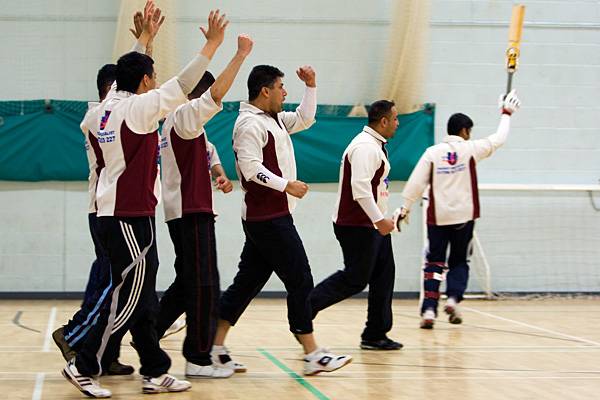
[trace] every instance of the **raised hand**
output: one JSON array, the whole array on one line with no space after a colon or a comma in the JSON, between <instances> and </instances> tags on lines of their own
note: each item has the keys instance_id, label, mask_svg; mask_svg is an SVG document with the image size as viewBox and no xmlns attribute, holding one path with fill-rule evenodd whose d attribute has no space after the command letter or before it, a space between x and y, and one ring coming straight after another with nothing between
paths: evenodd
<instances>
[{"instance_id":1,"label":"raised hand","mask_svg":"<svg viewBox=\"0 0 600 400\"><path fill-rule=\"evenodd\" d=\"M154 30L154 34L153 34L152 38L153 40L163 23L166 17L162 15L162 13L161 9L157 8L156 9L152 17L152 22L155 28Z\"/></svg>"},{"instance_id":2,"label":"raised hand","mask_svg":"<svg viewBox=\"0 0 600 400\"><path fill-rule=\"evenodd\" d=\"M309 87L316 87L316 74L314 70L311 66L307 65L300 67L296 70L297 74L300 80L301 80Z\"/></svg>"},{"instance_id":3,"label":"raised hand","mask_svg":"<svg viewBox=\"0 0 600 400\"><path fill-rule=\"evenodd\" d=\"M146 33L148 36L148 40L153 40L160 28L165 19L164 15L161 19L161 9L156 8L152 0L148 0L144 8L142 24L142 33Z\"/></svg>"},{"instance_id":4,"label":"raised hand","mask_svg":"<svg viewBox=\"0 0 600 400\"><path fill-rule=\"evenodd\" d=\"M134 28L132 29L130 28L129 30L133 35L136 39L139 39L143 30L143 16L142 12L138 11L133 15Z\"/></svg>"},{"instance_id":5,"label":"raised hand","mask_svg":"<svg viewBox=\"0 0 600 400\"><path fill-rule=\"evenodd\" d=\"M221 15L218 9L210 12L208 18L208 28L200 27L200 29L204 35L208 42L218 46L223 42L225 30L229 22L226 18L225 14Z\"/></svg>"},{"instance_id":6,"label":"raised hand","mask_svg":"<svg viewBox=\"0 0 600 400\"><path fill-rule=\"evenodd\" d=\"M238 36L238 49L237 53L242 56L244 57L248 56L251 52L253 47L253 40L248 36L244 34L242 34Z\"/></svg>"},{"instance_id":7,"label":"raised hand","mask_svg":"<svg viewBox=\"0 0 600 400\"><path fill-rule=\"evenodd\" d=\"M516 94L515 90L513 89L501 100L500 106L503 112L509 115L511 115L520 108L521 103Z\"/></svg>"}]
</instances>

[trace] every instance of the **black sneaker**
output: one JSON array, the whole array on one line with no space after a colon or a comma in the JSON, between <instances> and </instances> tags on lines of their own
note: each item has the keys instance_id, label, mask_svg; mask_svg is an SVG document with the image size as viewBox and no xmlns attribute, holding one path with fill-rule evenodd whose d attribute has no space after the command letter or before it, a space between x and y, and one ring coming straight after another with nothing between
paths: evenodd
<instances>
[{"instance_id":1,"label":"black sneaker","mask_svg":"<svg viewBox=\"0 0 600 400\"><path fill-rule=\"evenodd\" d=\"M130 375L134 373L134 367L130 365L126 365L121 363L117 360L116 360L112 362L111 363L107 371L103 371L103 375Z\"/></svg>"},{"instance_id":2,"label":"black sneaker","mask_svg":"<svg viewBox=\"0 0 600 400\"><path fill-rule=\"evenodd\" d=\"M360 346L361 349L370 350L399 350L404 346L400 343L386 337L379 340L362 340Z\"/></svg>"},{"instance_id":3,"label":"black sneaker","mask_svg":"<svg viewBox=\"0 0 600 400\"><path fill-rule=\"evenodd\" d=\"M64 326L57 329L52 333L52 337L56 345L59 349L64 359L68 362L76 356L76 352L71 348L65 339L64 332Z\"/></svg>"}]
</instances>

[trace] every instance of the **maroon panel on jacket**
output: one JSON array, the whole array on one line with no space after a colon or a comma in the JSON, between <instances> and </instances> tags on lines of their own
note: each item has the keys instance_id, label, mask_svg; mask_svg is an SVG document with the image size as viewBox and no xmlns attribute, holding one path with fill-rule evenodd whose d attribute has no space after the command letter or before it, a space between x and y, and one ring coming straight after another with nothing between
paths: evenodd
<instances>
[{"instance_id":1,"label":"maroon panel on jacket","mask_svg":"<svg viewBox=\"0 0 600 400\"><path fill-rule=\"evenodd\" d=\"M476 161L472 156L469 163L470 176L471 180L472 199L473 203L473 220L474 220L480 217L480 205L478 187L478 182L476 168Z\"/></svg>"},{"instance_id":2,"label":"maroon panel on jacket","mask_svg":"<svg viewBox=\"0 0 600 400\"><path fill-rule=\"evenodd\" d=\"M262 221L290 214L287 198L287 194L256 183L252 181L248 181L242 176L241 183L245 190L246 218L247 221ZM267 145L263 149L263 166L276 175L282 177L282 173L279 167L275 146L275 141L271 132L267 131L268 137Z\"/></svg>"},{"instance_id":3,"label":"maroon panel on jacket","mask_svg":"<svg viewBox=\"0 0 600 400\"><path fill-rule=\"evenodd\" d=\"M434 164L431 162L430 177L429 204L427 212L427 224L432 225L436 225L437 220L436 222L435 201L433 184L434 174Z\"/></svg>"},{"instance_id":4,"label":"maroon panel on jacket","mask_svg":"<svg viewBox=\"0 0 600 400\"><path fill-rule=\"evenodd\" d=\"M154 187L157 174L158 140L158 131L147 134L137 134L130 130L123 120L120 135L122 148L126 165L123 173L119 176L117 184L116 201L114 215L126 217L145 216L154 216L157 200L154 194Z\"/></svg>"},{"instance_id":5,"label":"maroon panel on jacket","mask_svg":"<svg viewBox=\"0 0 600 400\"><path fill-rule=\"evenodd\" d=\"M88 132L88 137L90 145L91 146L96 158L96 167L95 172L97 177L98 179L102 170L105 166L105 161L104 161L102 152L97 139L91 132ZM96 188L93 190L97 190L98 180L97 178L96 184ZM97 203L93 206L97 209Z\"/></svg>"},{"instance_id":6,"label":"maroon panel on jacket","mask_svg":"<svg viewBox=\"0 0 600 400\"><path fill-rule=\"evenodd\" d=\"M344 160L343 179L341 188L340 201L336 223L337 225L352 226L358 226L373 227L373 223L357 201L354 200L352 191L351 182L352 175L350 163L347 154ZM371 181L371 187L375 203L378 199L378 188L380 181L385 169L385 163L382 161L381 165L374 175Z\"/></svg>"},{"instance_id":7,"label":"maroon panel on jacket","mask_svg":"<svg viewBox=\"0 0 600 400\"><path fill-rule=\"evenodd\" d=\"M178 135L173 127L169 133L171 144L175 158L181 177L181 185L182 213L204 212L213 213L212 195L211 178L209 170L210 166L207 152L206 135L204 134L196 138L189 140L185 140Z\"/></svg>"}]
</instances>

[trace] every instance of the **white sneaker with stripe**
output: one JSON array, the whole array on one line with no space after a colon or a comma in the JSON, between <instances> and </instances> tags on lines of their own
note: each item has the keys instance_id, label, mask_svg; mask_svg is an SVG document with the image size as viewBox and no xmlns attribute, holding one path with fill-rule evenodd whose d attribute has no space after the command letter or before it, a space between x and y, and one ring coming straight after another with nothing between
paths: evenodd
<instances>
[{"instance_id":1,"label":"white sneaker with stripe","mask_svg":"<svg viewBox=\"0 0 600 400\"><path fill-rule=\"evenodd\" d=\"M203 366L195 364L190 362L186 362L186 367L185 374L187 378L228 378L236 372L232 369L218 366L214 365L207 365Z\"/></svg>"},{"instance_id":2,"label":"white sneaker with stripe","mask_svg":"<svg viewBox=\"0 0 600 400\"><path fill-rule=\"evenodd\" d=\"M100 386L98 381L89 376L80 375L75 365L75 358L70 360L62 371L62 375L79 390L86 395L93 398L108 398L112 395L111 391Z\"/></svg>"},{"instance_id":3,"label":"white sneaker with stripe","mask_svg":"<svg viewBox=\"0 0 600 400\"><path fill-rule=\"evenodd\" d=\"M180 392L185 391L191 388L191 383L185 380L180 380L168 374L164 374L160 376L155 378L148 376L143 376L142 390L144 394L151 394L171 392Z\"/></svg>"},{"instance_id":4,"label":"white sneaker with stripe","mask_svg":"<svg viewBox=\"0 0 600 400\"><path fill-rule=\"evenodd\" d=\"M314 375L323 372L331 372L341 368L348 364L352 361L352 357L345 355L335 355L328 350L323 348L319 348L311 353L306 355L304 359L304 366L303 375Z\"/></svg>"}]
</instances>

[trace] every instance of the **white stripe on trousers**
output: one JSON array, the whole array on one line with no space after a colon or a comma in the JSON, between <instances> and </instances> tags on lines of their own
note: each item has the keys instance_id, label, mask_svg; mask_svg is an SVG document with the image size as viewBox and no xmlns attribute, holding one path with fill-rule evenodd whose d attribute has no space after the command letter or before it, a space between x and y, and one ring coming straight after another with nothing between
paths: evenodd
<instances>
[{"instance_id":1,"label":"white stripe on trousers","mask_svg":"<svg viewBox=\"0 0 600 400\"><path fill-rule=\"evenodd\" d=\"M132 260L136 259L140 252L136 242L134 245L134 241L130 238L128 229L129 225L120 221L119 222L120 226L126 243L130 253ZM115 324L119 323L129 304L131 303L135 293L136 284L138 280L138 274L139 268L137 268L139 263L135 265L136 271L131 288L128 299L121 311L115 320Z\"/></svg>"},{"instance_id":2,"label":"white stripe on trousers","mask_svg":"<svg viewBox=\"0 0 600 400\"><path fill-rule=\"evenodd\" d=\"M120 315L116 318L112 333L115 332L123 326L131 316L136 308L143 290L144 278L145 278L146 262L145 258L143 258L136 268L136 273L132 288L132 292L134 292L134 297L131 303L128 299L128 304L123 309ZM132 243L137 254L139 254L139 246L135 238L133 230L130 225L125 224L125 228L129 233Z\"/></svg>"},{"instance_id":3,"label":"white stripe on trousers","mask_svg":"<svg viewBox=\"0 0 600 400\"><path fill-rule=\"evenodd\" d=\"M101 361L108 341L112 333L112 331L115 321L118 304L120 290L128 274L136 265L140 263L140 260L145 259L145 257L154 242L154 233L153 231L150 216L148 220L150 227L151 235L149 243L136 258L134 258L130 264L125 268L121 275L121 282L115 287L112 295L110 311L109 317L101 341L99 348L96 354L97 363L99 368L98 375L102 374L102 366Z\"/></svg>"}]
</instances>

